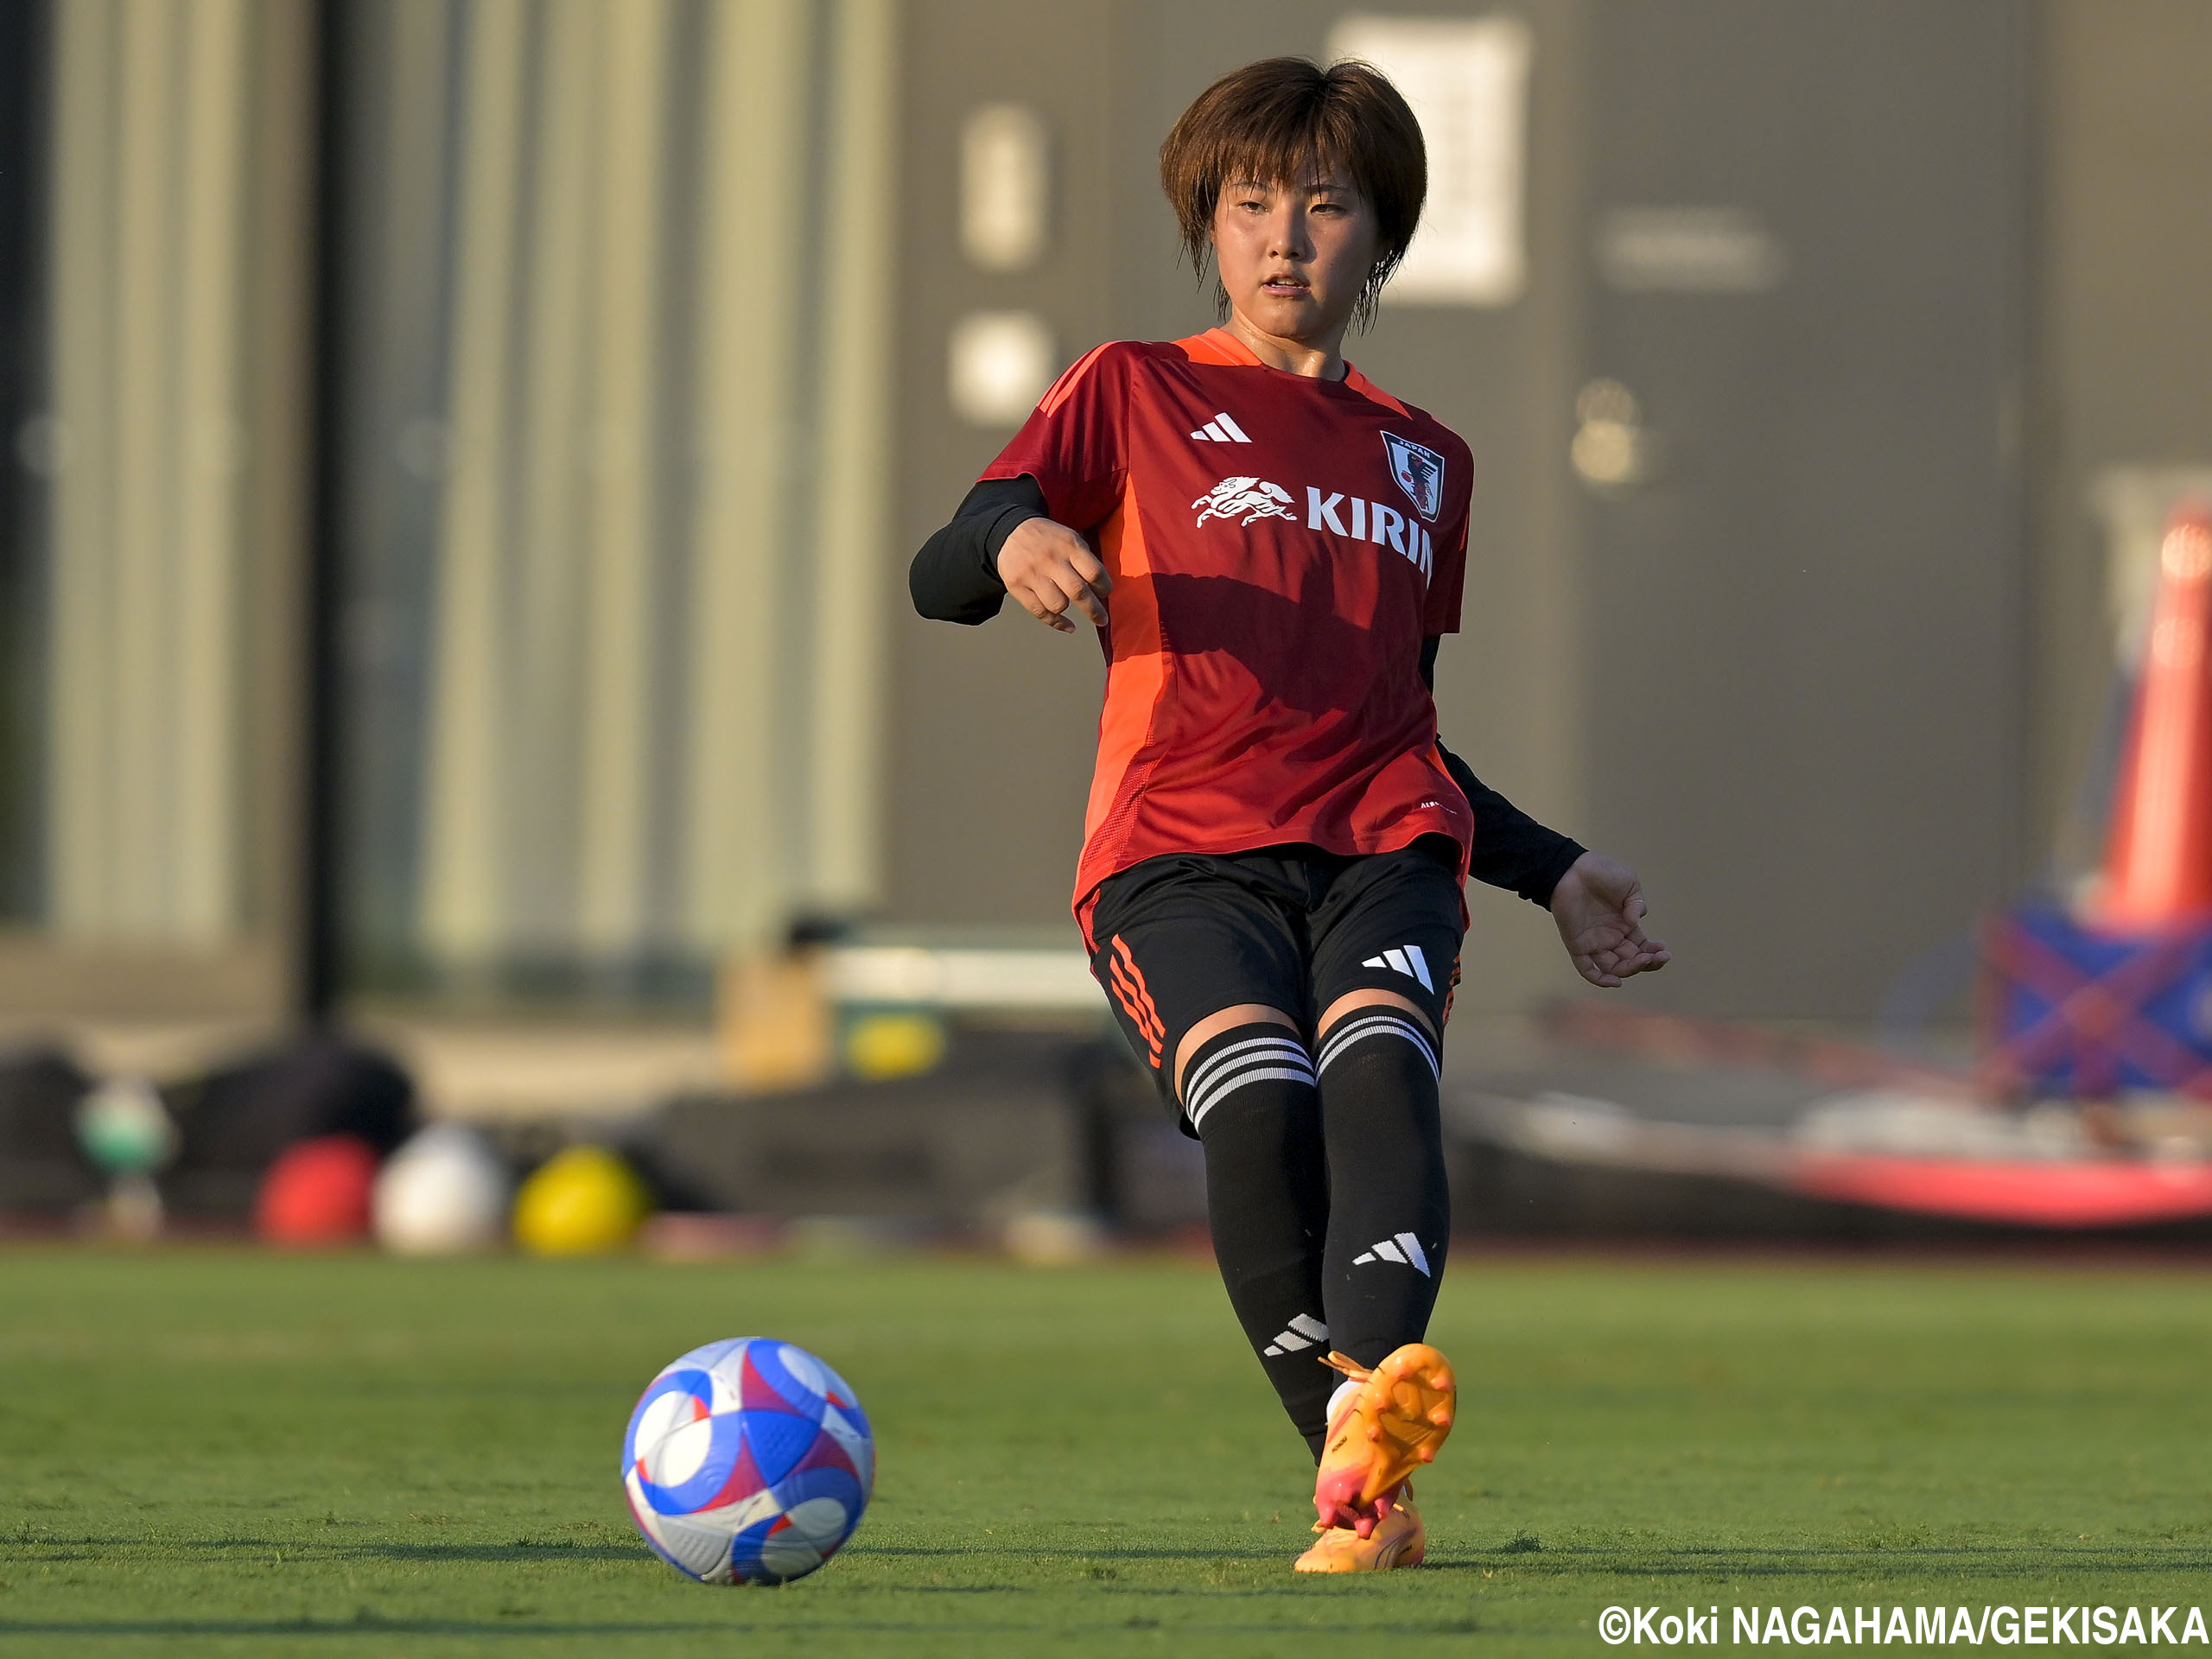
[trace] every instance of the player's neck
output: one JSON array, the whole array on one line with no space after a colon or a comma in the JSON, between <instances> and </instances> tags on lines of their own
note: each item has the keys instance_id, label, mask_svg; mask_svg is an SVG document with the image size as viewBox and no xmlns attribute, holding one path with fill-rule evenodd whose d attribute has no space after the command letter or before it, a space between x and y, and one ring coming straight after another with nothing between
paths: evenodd
<instances>
[{"instance_id":1,"label":"player's neck","mask_svg":"<svg viewBox=\"0 0 2212 1659\"><path fill-rule=\"evenodd\" d=\"M1266 333L1234 308L1224 327L1265 365L1307 378L1332 381L1344 379L1347 370L1340 351L1346 324L1340 323L1325 334L1305 339L1280 337Z\"/></svg>"}]
</instances>

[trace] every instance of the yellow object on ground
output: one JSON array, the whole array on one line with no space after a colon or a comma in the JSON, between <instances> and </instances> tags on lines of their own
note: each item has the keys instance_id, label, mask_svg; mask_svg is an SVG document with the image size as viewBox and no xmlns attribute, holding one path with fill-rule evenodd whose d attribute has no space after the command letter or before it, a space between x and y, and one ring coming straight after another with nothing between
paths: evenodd
<instances>
[{"instance_id":1,"label":"yellow object on ground","mask_svg":"<svg viewBox=\"0 0 2212 1659\"><path fill-rule=\"evenodd\" d=\"M883 1081L926 1073L942 1062L948 1046L944 1020L933 1014L917 1012L878 1012L858 1015L848 1025L843 1043L846 1066L855 1076L868 1081Z\"/></svg>"},{"instance_id":2,"label":"yellow object on ground","mask_svg":"<svg viewBox=\"0 0 2212 1659\"><path fill-rule=\"evenodd\" d=\"M628 1246L652 1206L643 1181L623 1159L602 1147L579 1145L558 1154L533 1173L519 1190L514 1211L514 1236L523 1249L543 1255L575 1255L616 1250Z\"/></svg>"},{"instance_id":3,"label":"yellow object on ground","mask_svg":"<svg viewBox=\"0 0 2212 1659\"><path fill-rule=\"evenodd\" d=\"M1303 1573L1342 1573L1389 1570L1421 1565L1425 1554L1425 1529L1413 1503L1409 1482L1400 1490L1395 1501L1364 1538L1351 1527L1316 1525L1317 1541L1295 1560L1295 1570Z\"/></svg>"}]
</instances>

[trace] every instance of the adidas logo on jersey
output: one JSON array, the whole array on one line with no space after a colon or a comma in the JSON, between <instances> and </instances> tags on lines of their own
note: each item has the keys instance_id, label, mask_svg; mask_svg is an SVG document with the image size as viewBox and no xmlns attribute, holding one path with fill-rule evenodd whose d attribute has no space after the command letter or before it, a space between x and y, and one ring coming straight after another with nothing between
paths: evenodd
<instances>
[{"instance_id":1,"label":"adidas logo on jersey","mask_svg":"<svg viewBox=\"0 0 2212 1659\"><path fill-rule=\"evenodd\" d=\"M1192 431L1190 435L1192 440L1224 442L1248 443L1253 442L1227 412L1224 411L1216 415L1199 429Z\"/></svg>"},{"instance_id":2,"label":"adidas logo on jersey","mask_svg":"<svg viewBox=\"0 0 2212 1659\"><path fill-rule=\"evenodd\" d=\"M1277 1334L1271 1344L1262 1351L1265 1357L1280 1357L1287 1353L1299 1351L1325 1341L1328 1336L1327 1327L1321 1321L1301 1313L1291 1319L1287 1327Z\"/></svg>"},{"instance_id":3,"label":"adidas logo on jersey","mask_svg":"<svg viewBox=\"0 0 2212 1659\"><path fill-rule=\"evenodd\" d=\"M1424 1276L1433 1276L1424 1251L1415 1236L1409 1232L1400 1232L1393 1238L1379 1241L1369 1250L1354 1258L1354 1265L1363 1265L1384 1261L1413 1267Z\"/></svg>"},{"instance_id":4,"label":"adidas logo on jersey","mask_svg":"<svg viewBox=\"0 0 2212 1659\"><path fill-rule=\"evenodd\" d=\"M1365 959L1362 966L1394 970L1416 980L1425 990L1433 991L1433 983L1423 953L1418 945L1392 948L1377 956Z\"/></svg>"}]
</instances>

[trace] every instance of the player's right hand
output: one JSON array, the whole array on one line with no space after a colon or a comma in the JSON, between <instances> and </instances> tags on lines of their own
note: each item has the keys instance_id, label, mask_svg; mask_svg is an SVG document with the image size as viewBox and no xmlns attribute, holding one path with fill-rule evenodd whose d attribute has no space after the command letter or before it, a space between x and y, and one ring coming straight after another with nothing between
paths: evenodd
<instances>
[{"instance_id":1,"label":"player's right hand","mask_svg":"<svg viewBox=\"0 0 2212 1659\"><path fill-rule=\"evenodd\" d=\"M1556 885L1549 906L1559 931L1580 975L1590 983L1605 988L1618 988L1628 976L1662 969L1672 958L1664 944L1646 937L1640 925L1648 908L1635 870L1601 853L1585 851Z\"/></svg>"},{"instance_id":2,"label":"player's right hand","mask_svg":"<svg viewBox=\"0 0 2212 1659\"><path fill-rule=\"evenodd\" d=\"M1073 609L1099 627L1107 625L1107 600L1112 587L1111 576L1082 537L1065 525L1042 517L1024 520L1007 538L997 556L997 571L1008 593L1034 616L1062 632L1074 632L1074 625L1066 613Z\"/></svg>"}]
</instances>

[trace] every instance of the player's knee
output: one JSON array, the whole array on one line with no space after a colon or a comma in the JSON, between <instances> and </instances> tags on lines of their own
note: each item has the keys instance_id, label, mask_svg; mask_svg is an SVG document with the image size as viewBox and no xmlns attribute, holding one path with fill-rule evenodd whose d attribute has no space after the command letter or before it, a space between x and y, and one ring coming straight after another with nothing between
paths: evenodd
<instances>
[{"instance_id":1,"label":"player's knee","mask_svg":"<svg viewBox=\"0 0 2212 1659\"><path fill-rule=\"evenodd\" d=\"M1180 1102L1191 1126L1204 1138L1208 1121L1218 1114L1232 1115L1245 1105L1280 1109L1299 1096L1309 1098L1317 1084L1314 1059L1294 1028L1269 1020L1242 1023L1213 1033L1192 1052L1184 1076Z\"/></svg>"},{"instance_id":2,"label":"player's knee","mask_svg":"<svg viewBox=\"0 0 2212 1659\"><path fill-rule=\"evenodd\" d=\"M1279 1027L1295 1039L1300 1033L1298 1024L1287 1014L1267 1004L1246 1003L1224 1007L1190 1024L1175 1046L1174 1077L1176 1098L1183 1099L1191 1068L1201 1052L1216 1044L1224 1035L1249 1026Z\"/></svg>"},{"instance_id":3,"label":"player's knee","mask_svg":"<svg viewBox=\"0 0 2212 1659\"><path fill-rule=\"evenodd\" d=\"M1438 1023L1421 1003L1398 993L1372 987L1351 990L1334 999L1323 1012L1318 1026L1324 1043L1345 1018L1363 1009L1387 1009L1400 1012L1412 1019L1427 1035L1433 1047L1436 1040Z\"/></svg>"},{"instance_id":4,"label":"player's knee","mask_svg":"<svg viewBox=\"0 0 2212 1659\"><path fill-rule=\"evenodd\" d=\"M1333 1070L1366 1058L1418 1068L1433 1083L1440 1075L1440 1052L1427 1025L1413 1009L1389 1004L1372 1004L1357 1007L1325 1026L1317 1047L1315 1067L1317 1077L1325 1077Z\"/></svg>"}]
</instances>

